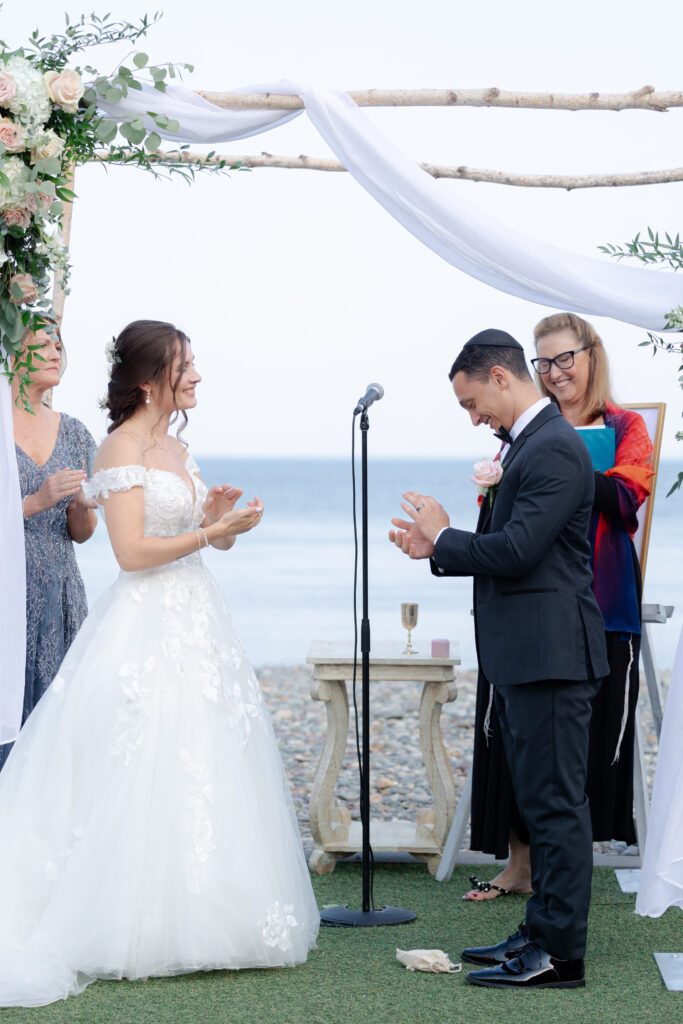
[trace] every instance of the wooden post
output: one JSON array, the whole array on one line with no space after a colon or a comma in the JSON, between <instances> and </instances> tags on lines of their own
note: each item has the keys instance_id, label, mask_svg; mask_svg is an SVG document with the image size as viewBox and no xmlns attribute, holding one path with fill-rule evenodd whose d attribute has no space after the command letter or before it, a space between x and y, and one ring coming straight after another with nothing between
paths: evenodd
<instances>
[{"instance_id":1,"label":"wooden post","mask_svg":"<svg viewBox=\"0 0 683 1024\"><path fill-rule=\"evenodd\" d=\"M53 290L53 309L57 325L61 329L64 307L66 296L63 270L57 270L54 277ZM62 216L60 236L68 250L70 238L73 209L73 202L65 203ZM73 191L75 172L75 165L72 164L69 170L67 180L67 188ZM42 403L48 407L52 408L52 388L43 393Z\"/></svg>"},{"instance_id":2,"label":"wooden post","mask_svg":"<svg viewBox=\"0 0 683 1024\"><path fill-rule=\"evenodd\" d=\"M64 276L62 270L56 270L53 289L53 307L58 326L61 327L66 296L64 284ZM69 246L73 212L73 201L65 203L62 218L60 236L67 250ZM70 166L67 181L67 189L74 191L75 165Z\"/></svg>"}]
</instances>

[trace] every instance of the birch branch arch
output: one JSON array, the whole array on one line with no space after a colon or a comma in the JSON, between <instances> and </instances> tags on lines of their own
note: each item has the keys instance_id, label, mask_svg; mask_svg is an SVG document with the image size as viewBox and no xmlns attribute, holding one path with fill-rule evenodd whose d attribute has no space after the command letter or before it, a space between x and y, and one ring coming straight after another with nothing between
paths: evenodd
<instances>
[{"instance_id":1,"label":"birch branch arch","mask_svg":"<svg viewBox=\"0 0 683 1024\"><path fill-rule=\"evenodd\" d=\"M349 97L359 106L378 107L431 106L454 106L497 107L523 109L546 109L576 111L583 110L612 110L640 109L663 113L674 107L683 107L683 91L656 92L654 86L646 85L631 92L612 94L595 92L572 94L505 91L494 87L482 89L452 89L390 90L374 89L348 92ZM300 96L267 92L258 93L198 91L198 95L215 105L229 110L298 110L305 106Z\"/></svg>"},{"instance_id":2,"label":"birch branch arch","mask_svg":"<svg viewBox=\"0 0 683 1024\"><path fill-rule=\"evenodd\" d=\"M453 167L422 162L418 165L435 178L447 178L525 187L557 188L569 191L581 188L614 187L634 186L683 181L683 167L663 170L624 173L618 172L602 174L576 175L562 175L509 172L461 166ZM158 149L149 156L153 162L169 166L179 164L238 165L242 168L271 168L313 170L327 172L347 172L344 166L339 160L302 155L294 156L274 155L264 151L256 155L214 154L210 156L189 150L164 152Z\"/></svg>"},{"instance_id":3,"label":"birch branch arch","mask_svg":"<svg viewBox=\"0 0 683 1024\"><path fill-rule=\"evenodd\" d=\"M594 92L573 94L507 91L494 87L479 89L443 89L397 90L375 89L351 91L347 94L359 107L493 107L497 108L578 111L607 111L640 110L665 113L671 109L683 107L683 91L657 91L649 84L638 89L623 93L606 93ZM569 191L580 188L627 187L683 181L683 167L627 173L619 172L569 175L517 172L459 166L444 166L423 162L419 165L433 177L474 181L521 187L563 189ZM325 172L345 172L346 168L337 160L305 155L275 155L265 152L253 155L206 155L185 150L176 154L157 152L151 158L161 164L237 164L245 168L271 168L313 170ZM200 90L197 94L214 105L227 110L300 110L305 106L300 96L267 92L213 92Z\"/></svg>"}]
</instances>

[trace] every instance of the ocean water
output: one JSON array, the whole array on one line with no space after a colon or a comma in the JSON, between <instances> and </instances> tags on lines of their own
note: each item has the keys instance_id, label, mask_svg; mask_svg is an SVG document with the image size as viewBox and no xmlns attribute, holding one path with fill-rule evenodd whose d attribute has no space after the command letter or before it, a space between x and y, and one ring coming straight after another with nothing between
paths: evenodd
<instances>
[{"instance_id":1,"label":"ocean water","mask_svg":"<svg viewBox=\"0 0 683 1024\"><path fill-rule=\"evenodd\" d=\"M243 487L246 499L258 495L266 506L261 526L239 538L230 552L205 551L204 559L217 578L252 662L257 666L268 664L302 664L313 640L353 642L353 563L354 557L350 459L197 459L206 484L227 483ZM404 643L406 635L400 624L400 603L407 601L419 603L419 621L412 640L418 651L429 651L431 638L442 637L459 642L463 667L476 665L471 606L471 579L436 579L425 561L411 561L387 541L392 516L403 514L400 505L402 491L410 489L435 496L447 509L454 525L473 530L477 519L476 487L470 482L471 460L370 459L369 463L369 607L372 642ZM661 668L671 667L683 617L683 494L664 497L680 466L665 463L660 466L643 600L675 606L674 618L666 624L652 626L656 658ZM106 529L101 520L93 538L76 550L90 604L113 581L119 570L110 549ZM360 467L358 463L357 486L360 490Z\"/></svg>"}]
</instances>

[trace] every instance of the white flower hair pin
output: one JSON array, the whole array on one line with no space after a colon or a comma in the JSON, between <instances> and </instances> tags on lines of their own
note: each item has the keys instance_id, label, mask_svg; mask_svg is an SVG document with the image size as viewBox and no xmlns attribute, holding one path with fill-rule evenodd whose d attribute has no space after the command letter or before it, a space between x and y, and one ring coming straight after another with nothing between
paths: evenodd
<instances>
[{"instance_id":1,"label":"white flower hair pin","mask_svg":"<svg viewBox=\"0 0 683 1024\"><path fill-rule=\"evenodd\" d=\"M115 348L117 338L113 337L110 341L105 344L105 354L110 375L111 375L113 369L114 363L122 364L122 360L120 355Z\"/></svg>"}]
</instances>

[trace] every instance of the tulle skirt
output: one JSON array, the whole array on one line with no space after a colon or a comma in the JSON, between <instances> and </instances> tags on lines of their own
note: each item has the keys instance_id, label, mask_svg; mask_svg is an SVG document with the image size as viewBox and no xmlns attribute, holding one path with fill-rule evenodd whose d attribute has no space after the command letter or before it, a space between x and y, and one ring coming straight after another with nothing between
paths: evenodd
<instances>
[{"instance_id":1,"label":"tulle skirt","mask_svg":"<svg viewBox=\"0 0 683 1024\"><path fill-rule=\"evenodd\" d=\"M211 969L291 966L303 962L315 944L319 918L285 775L263 698L215 582L196 555L157 570L122 574L91 611L51 686L25 725L0 777L0 1005L41 1005L78 992L95 978L134 979Z\"/></svg>"}]
</instances>

